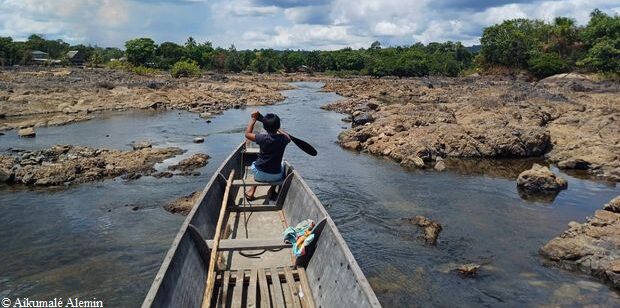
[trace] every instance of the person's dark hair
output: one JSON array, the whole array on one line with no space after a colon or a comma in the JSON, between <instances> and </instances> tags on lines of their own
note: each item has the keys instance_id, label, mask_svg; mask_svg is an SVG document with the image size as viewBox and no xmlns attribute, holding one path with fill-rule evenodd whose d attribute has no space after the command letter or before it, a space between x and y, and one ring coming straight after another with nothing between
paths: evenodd
<instances>
[{"instance_id":1,"label":"person's dark hair","mask_svg":"<svg viewBox=\"0 0 620 308\"><path fill-rule=\"evenodd\" d=\"M269 133L276 133L280 128L280 118L276 115L271 113L267 113L263 118L262 121L264 129Z\"/></svg>"}]
</instances>

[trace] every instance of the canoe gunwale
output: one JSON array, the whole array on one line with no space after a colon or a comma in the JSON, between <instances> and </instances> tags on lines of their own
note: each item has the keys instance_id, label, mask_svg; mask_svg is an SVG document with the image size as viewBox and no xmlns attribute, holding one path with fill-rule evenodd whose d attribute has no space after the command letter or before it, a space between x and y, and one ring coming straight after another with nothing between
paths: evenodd
<instances>
[{"instance_id":1,"label":"canoe gunwale","mask_svg":"<svg viewBox=\"0 0 620 308\"><path fill-rule=\"evenodd\" d=\"M331 228L334 237L337 243L342 249L344 255L347 261L350 265L355 278L360 287L368 299L370 304L374 307L381 307L381 306L371 286L349 248L336 225L323 205L301 176L296 170L293 170L293 177L297 177L302 186L302 189L314 200L314 204L319 210L326 220L327 227Z\"/></svg>"},{"instance_id":2,"label":"canoe gunwale","mask_svg":"<svg viewBox=\"0 0 620 308\"><path fill-rule=\"evenodd\" d=\"M244 148L246 142L241 142L236 148L222 163L215 172L207 184L194 204L190 212L182 224L180 229L174 239L164 258L160 267L142 305L143 308L151 307L157 294L161 288L161 284L166 274L170 269L170 265L181 241L193 219L199 207L202 203L207 193L214 182L218 180L222 171L228 162Z\"/></svg>"}]
</instances>

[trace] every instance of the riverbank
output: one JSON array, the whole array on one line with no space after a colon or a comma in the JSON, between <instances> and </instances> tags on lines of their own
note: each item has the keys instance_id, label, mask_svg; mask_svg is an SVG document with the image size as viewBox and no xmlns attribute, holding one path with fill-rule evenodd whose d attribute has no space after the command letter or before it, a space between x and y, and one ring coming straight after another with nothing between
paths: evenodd
<instances>
[{"instance_id":1,"label":"riverbank","mask_svg":"<svg viewBox=\"0 0 620 308\"><path fill-rule=\"evenodd\" d=\"M98 111L138 109L167 109L184 110L200 114L202 118L207 119L227 109L271 104L284 100L281 91L292 88L289 84L275 79L248 75L205 75L199 78L188 78L176 79L166 75L144 76L125 71L100 68L96 69L26 67L0 71L0 131L26 127L39 127L65 124L93 119Z\"/></svg>"},{"instance_id":2,"label":"riverbank","mask_svg":"<svg viewBox=\"0 0 620 308\"><path fill-rule=\"evenodd\" d=\"M353 126L338 137L343 147L389 157L406 167L421 168L434 167L444 158L517 158L542 156L564 169L586 170L590 174L614 181L620 180L620 83L609 81L596 81L590 77L576 74L565 74L547 78L535 83L509 77L493 76L473 76L456 78L430 77L407 79L375 79L362 77L349 79L328 80L325 89L349 98L323 107L327 109L349 114Z\"/></svg>"}]
</instances>

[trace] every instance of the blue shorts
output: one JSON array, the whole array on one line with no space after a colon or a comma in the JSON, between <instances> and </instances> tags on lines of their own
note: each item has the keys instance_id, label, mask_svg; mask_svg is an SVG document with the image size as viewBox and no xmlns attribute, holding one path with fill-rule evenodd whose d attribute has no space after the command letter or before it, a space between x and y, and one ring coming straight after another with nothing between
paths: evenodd
<instances>
[{"instance_id":1,"label":"blue shorts","mask_svg":"<svg viewBox=\"0 0 620 308\"><path fill-rule=\"evenodd\" d=\"M284 172L285 170L284 165L283 163L281 168L282 172L278 174L274 174L261 171L257 168L256 167L254 162L253 162L250 168L254 175L255 180L258 182L277 182L281 181L284 177Z\"/></svg>"}]
</instances>

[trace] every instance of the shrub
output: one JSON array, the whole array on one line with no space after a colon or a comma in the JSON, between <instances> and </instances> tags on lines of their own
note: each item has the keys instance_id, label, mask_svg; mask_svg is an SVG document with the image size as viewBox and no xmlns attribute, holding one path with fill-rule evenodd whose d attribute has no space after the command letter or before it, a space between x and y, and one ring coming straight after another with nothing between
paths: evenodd
<instances>
[{"instance_id":1,"label":"shrub","mask_svg":"<svg viewBox=\"0 0 620 308\"><path fill-rule=\"evenodd\" d=\"M192 60L182 60L175 63L172 67L170 72L173 78L177 78L184 77L196 77L201 75L201 71L200 68L196 62Z\"/></svg>"},{"instance_id":2,"label":"shrub","mask_svg":"<svg viewBox=\"0 0 620 308\"><path fill-rule=\"evenodd\" d=\"M528 63L528 71L534 75L538 78L542 78L557 74L562 73L566 71L568 66L565 60L564 60L554 53L543 53L532 56Z\"/></svg>"},{"instance_id":3,"label":"shrub","mask_svg":"<svg viewBox=\"0 0 620 308\"><path fill-rule=\"evenodd\" d=\"M577 65L599 72L606 73L616 73L620 72L620 38L614 40L608 39L604 39L595 44L587 53L583 59L577 62Z\"/></svg>"},{"instance_id":4,"label":"shrub","mask_svg":"<svg viewBox=\"0 0 620 308\"><path fill-rule=\"evenodd\" d=\"M108 68L112 69L121 70L130 71L133 69L133 65L130 63L126 61L123 61L118 60L114 61L110 61L107 65Z\"/></svg>"},{"instance_id":5,"label":"shrub","mask_svg":"<svg viewBox=\"0 0 620 308\"><path fill-rule=\"evenodd\" d=\"M136 74L146 76L151 76L159 74L161 72L157 69L143 66L139 66L135 67L131 70Z\"/></svg>"}]
</instances>

